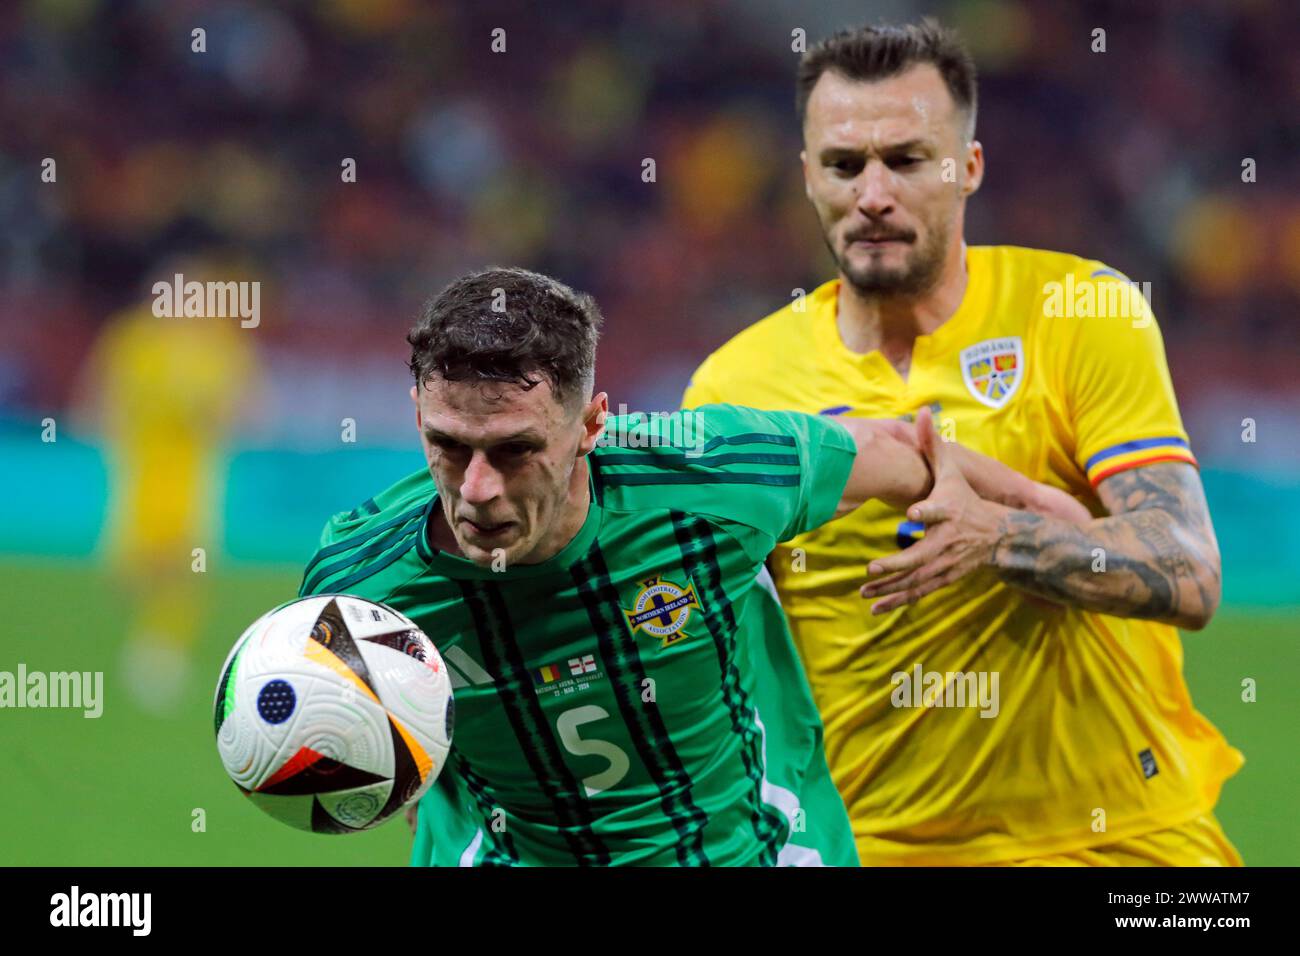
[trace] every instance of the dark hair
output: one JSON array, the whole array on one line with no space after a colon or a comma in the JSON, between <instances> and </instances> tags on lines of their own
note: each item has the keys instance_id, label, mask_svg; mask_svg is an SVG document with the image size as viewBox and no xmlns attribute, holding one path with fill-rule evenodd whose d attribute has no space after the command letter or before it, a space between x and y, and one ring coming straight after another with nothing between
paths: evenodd
<instances>
[{"instance_id":1,"label":"dark hair","mask_svg":"<svg viewBox=\"0 0 1300 956\"><path fill-rule=\"evenodd\" d=\"M829 69L851 80L872 81L895 76L915 64L931 64L937 68L958 109L966 113L969 131L973 135L977 101L977 79L974 61L959 35L928 16L918 24L866 26L853 30L842 30L815 45L802 55L798 69L796 89L796 108L801 122L805 119L808 100L820 76Z\"/></svg>"},{"instance_id":2,"label":"dark hair","mask_svg":"<svg viewBox=\"0 0 1300 956\"><path fill-rule=\"evenodd\" d=\"M519 384L527 390L547 380L562 405L584 398L593 384L596 347L602 318L594 300L549 277L518 268L493 268L458 278L427 303L406 339L412 348L409 366L418 387L435 375L454 382L470 380Z\"/></svg>"}]
</instances>

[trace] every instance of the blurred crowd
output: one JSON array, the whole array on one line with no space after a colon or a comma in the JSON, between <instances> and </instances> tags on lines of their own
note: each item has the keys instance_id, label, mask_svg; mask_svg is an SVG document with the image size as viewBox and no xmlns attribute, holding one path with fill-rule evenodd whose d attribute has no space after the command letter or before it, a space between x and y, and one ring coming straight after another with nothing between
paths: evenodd
<instances>
[{"instance_id":1,"label":"blurred crowd","mask_svg":"<svg viewBox=\"0 0 1300 956\"><path fill-rule=\"evenodd\" d=\"M459 273L490 264L518 264L545 271L596 295L607 317L598 378L614 402L645 409L672 408L697 361L732 334L832 275L830 262L802 189L793 101L796 29L812 42L839 26L933 12L966 35L981 71L979 129L989 173L968 211L968 240L1052 248L1100 259L1150 287L1197 448L1233 456L1244 416L1274 423L1293 439L1262 451L1284 460L1299 447L1300 351L1300 22L1287 2L1018 3L1005 0L881 4L700 0L611 0L555 3L386 0L256 3L185 0L26 0L0 9L0 415L56 414L74 401L86 356L109 318L145 304L180 255L207 255L232 277L261 281L261 325L250 330L266 372L256 411L242 425L250 441L309 444L336 435L341 417L356 418L366 440L404 440L408 428L404 333L424 299ZM54 182L41 181L44 159L55 159ZM355 160L355 182L344 182L345 160Z\"/></svg>"}]
</instances>

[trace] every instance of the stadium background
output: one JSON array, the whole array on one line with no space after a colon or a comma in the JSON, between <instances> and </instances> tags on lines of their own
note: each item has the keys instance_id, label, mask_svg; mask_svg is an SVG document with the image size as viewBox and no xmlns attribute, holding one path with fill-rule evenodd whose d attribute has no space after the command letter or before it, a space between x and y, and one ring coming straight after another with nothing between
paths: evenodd
<instances>
[{"instance_id":1,"label":"stadium background","mask_svg":"<svg viewBox=\"0 0 1300 956\"><path fill-rule=\"evenodd\" d=\"M1188 429L1201 462L1225 561L1225 604L1209 630L1185 636L1186 670L1196 703L1249 759L1225 788L1219 815L1249 864L1300 864L1295 734L1300 725L1300 516L1300 322L1299 25L1282 2L1024 3L978 0L942 4L691 0L652 3L180 2L26 0L0 11L0 561L5 611L0 670L104 670L108 702L98 721L56 710L0 711L0 863L404 863L409 841L402 822L350 839L294 834L248 807L224 777L212 742L210 700L219 662L246 623L292 594L323 521L421 465L408 406L403 333L424 298L460 272L498 262L538 268L595 294L607 317L597 385L634 410L673 409L694 364L733 333L832 274L813 216L802 195L792 94L794 28L813 41L839 26L933 12L965 32L982 74L979 131L989 162L986 184L968 207L968 240L1054 248L1101 259L1151 287ZM237 332L257 361L224 380L247 401L228 428L194 415L194 432L220 444L207 572L195 579L206 595L190 692L176 713L157 717L124 693L118 677L131 600L105 568L113 451L96 415L115 396L87 385L89 356L114 317L149 304L151 283L170 278L177 257L196 257L262 283L261 325ZM43 158L57 158L57 182L39 181ZM190 52L192 28L206 29L207 53ZM1258 702L1240 700L1244 677L1258 680ZM356 159L357 182L340 182L343 158ZM506 53L490 52L491 30L505 29ZM1090 52L1095 28L1106 30L1106 53ZM1257 161L1257 182L1241 181L1245 157ZM57 442L40 440L46 417L58 423ZM356 442L341 440L343 418L356 421ZM643 159L656 160L656 182L642 181ZM207 832L193 832L193 809L204 808Z\"/></svg>"}]
</instances>

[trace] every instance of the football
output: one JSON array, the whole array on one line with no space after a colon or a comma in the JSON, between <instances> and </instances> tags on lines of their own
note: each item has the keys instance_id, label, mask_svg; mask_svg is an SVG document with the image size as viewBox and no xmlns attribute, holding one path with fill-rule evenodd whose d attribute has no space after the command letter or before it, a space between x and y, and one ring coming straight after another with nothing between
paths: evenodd
<instances>
[{"instance_id":1,"label":"football","mask_svg":"<svg viewBox=\"0 0 1300 956\"><path fill-rule=\"evenodd\" d=\"M387 606L346 595L319 595L293 601L264 614L239 637L221 669L214 702L217 748L228 775L256 806L290 826L319 833L349 833L374 827L423 795L442 769L452 740L454 703L447 669L432 642L413 622Z\"/></svg>"}]
</instances>

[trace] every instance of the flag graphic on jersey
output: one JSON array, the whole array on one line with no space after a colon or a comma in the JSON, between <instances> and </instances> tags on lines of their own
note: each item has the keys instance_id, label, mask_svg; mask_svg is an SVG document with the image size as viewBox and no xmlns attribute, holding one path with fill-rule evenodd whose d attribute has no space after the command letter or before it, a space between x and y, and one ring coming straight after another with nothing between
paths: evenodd
<instances>
[{"instance_id":1,"label":"flag graphic on jersey","mask_svg":"<svg viewBox=\"0 0 1300 956\"><path fill-rule=\"evenodd\" d=\"M454 688L458 731L446 767L422 802L412 862L436 865L690 865L857 864L847 814L826 770L821 724L778 605L754 580L775 543L822 523L834 513L856 452L850 434L830 419L717 405L697 412L707 436L689 455L665 441L634 449L614 440L588 456L591 505L575 539L547 562L495 571L430 547L426 529L437 495L427 471L410 476L355 510L332 518L304 575L304 594L345 591L386 603L415 620L464 679ZM613 416L606 427L616 438L626 422ZM656 423L671 436L672 420Z\"/></svg>"},{"instance_id":2,"label":"flag graphic on jersey","mask_svg":"<svg viewBox=\"0 0 1300 956\"><path fill-rule=\"evenodd\" d=\"M605 675L601 671L599 662L593 654L587 654L577 658L568 659L565 664L546 665L531 672L535 688L540 692L550 695L567 695L589 689L591 682L603 679Z\"/></svg>"},{"instance_id":3,"label":"flag graphic on jersey","mask_svg":"<svg viewBox=\"0 0 1300 956\"><path fill-rule=\"evenodd\" d=\"M597 666L593 655L588 654L578 658L571 659L567 662L572 675L577 676L596 671Z\"/></svg>"},{"instance_id":4,"label":"flag graphic on jersey","mask_svg":"<svg viewBox=\"0 0 1300 956\"><path fill-rule=\"evenodd\" d=\"M559 679L562 675L559 667L555 665L547 665L538 669L533 672L535 682L542 684L548 684Z\"/></svg>"}]
</instances>

